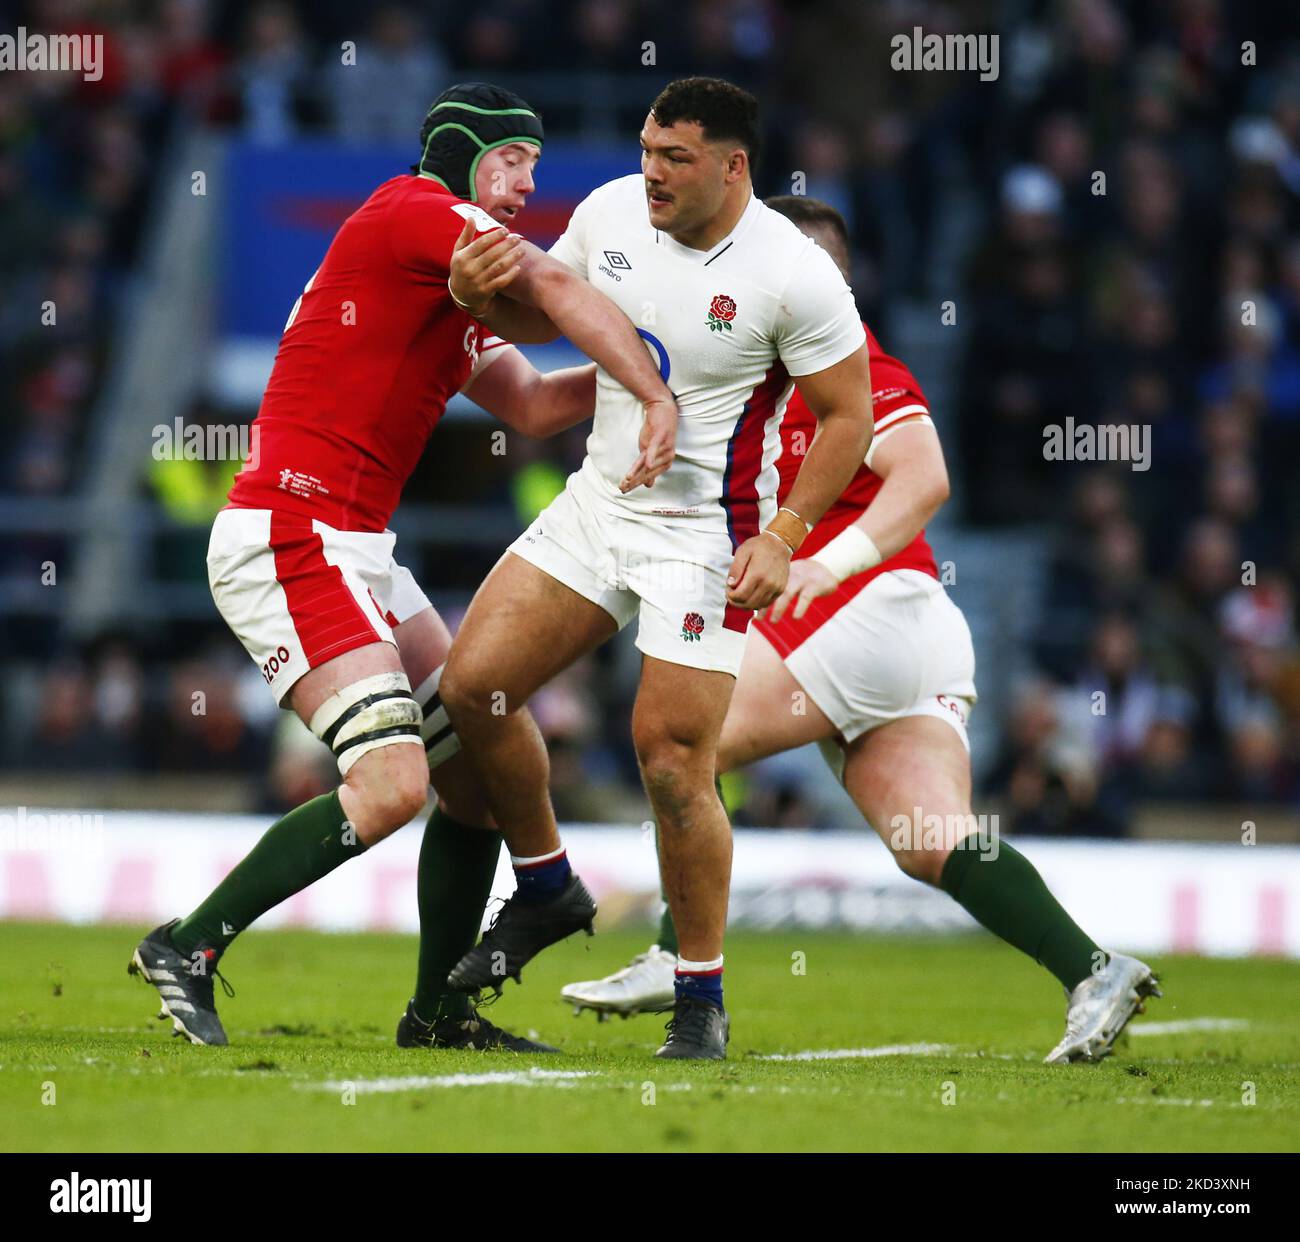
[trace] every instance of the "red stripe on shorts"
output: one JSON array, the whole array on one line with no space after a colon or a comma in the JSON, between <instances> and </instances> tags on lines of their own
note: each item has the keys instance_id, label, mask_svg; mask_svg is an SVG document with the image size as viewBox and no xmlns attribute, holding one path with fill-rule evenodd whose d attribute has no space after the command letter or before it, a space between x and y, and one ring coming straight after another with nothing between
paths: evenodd
<instances>
[{"instance_id":1,"label":"red stripe on shorts","mask_svg":"<svg viewBox=\"0 0 1300 1242\"><path fill-rule=\"evenodd\" d=\"M723 625L724 629L741 633L746 633L749 626L755 615L754 611L727 603L724 610Z\"/></svg>"},{"instance_id":2,"label":"red stripe on shorts","mask_svg":"<svg viewBox=\"0 0 1300 1242\"><path fill-rule=\"evenodd\" d=\"M322 536L313 529L312 519L271 510L270 546L274 556L276 579L284 591L289 614L309 665L313 668L349 650L383 640L359 606L338 567L325 561Z\"/></svg>"},{"instance_id":3,"label":"red stripe on shorts","mask_svg":"<svg viewBox=\"0 0 1300 1242\"><path fill-rule=\"evenodd\" d=\"M372 589L367 588L369 596L377 611L385 621L390 628L396 628L399 622L394 613L390 610L384 610L381 606Z\"/></svg>"}]
</instances>

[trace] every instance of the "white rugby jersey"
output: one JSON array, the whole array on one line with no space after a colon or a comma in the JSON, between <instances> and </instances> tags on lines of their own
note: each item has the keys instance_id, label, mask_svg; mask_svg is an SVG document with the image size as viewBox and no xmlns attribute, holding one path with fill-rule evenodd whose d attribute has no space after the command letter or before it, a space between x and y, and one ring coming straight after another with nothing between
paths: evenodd
<instances>
[{"instance_id":1,"label":"white rugby jersey","mask_svg":"<svg viewBox=\"0 0 1300 1242\"><path fill-rule=\"evenodd\" d=\"M630 393L599 368L594 423L581 471L597 490L630 514L728 529L734 547L758 532L775 515L781 418L792 389L792 378L822 371L852 355L866 340L851 292L831 258L786 218L753 197L732 233L707 252L689 249L650 226L643 176L631 175L600 186L576 208L566 230L549 253L615 300L645 340L680 408L675 462L653 487L620 494L617 486L638 455L643 407Z\"/></svg>"}]
</instances>

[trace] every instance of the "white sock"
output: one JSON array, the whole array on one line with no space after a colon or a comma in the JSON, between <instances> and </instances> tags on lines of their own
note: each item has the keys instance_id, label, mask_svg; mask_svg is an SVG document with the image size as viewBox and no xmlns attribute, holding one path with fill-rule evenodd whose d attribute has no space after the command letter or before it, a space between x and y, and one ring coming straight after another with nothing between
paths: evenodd
<instances>
[{"instance_id":1,"label":"white sock","mask_svg":"<svg viewBox=\"0 0 1300 1242\"><path fill-rule=\"evenodd\" d=\"M677 973L707 973L723 969L724 957L720 956L711 961L697 962L679 957L676 968Z\"/></svg>"},{"instance_id":2,"label":"white sock","mask_svg":"<svg viewBox=\"0 0 1300 1242\"><path fill-rule=\"evenodd\" d=\"M547 863L555 860L565 853L565 848L562 843L557 849L539 856L522 857L510 855L511 864L515 867L530 866Z\"/></svg>"}]
</instances>

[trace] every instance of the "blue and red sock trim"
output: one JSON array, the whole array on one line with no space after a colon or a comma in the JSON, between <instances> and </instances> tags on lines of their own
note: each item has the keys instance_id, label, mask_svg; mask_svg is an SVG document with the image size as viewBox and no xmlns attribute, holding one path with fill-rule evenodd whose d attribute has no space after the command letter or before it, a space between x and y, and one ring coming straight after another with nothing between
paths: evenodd
<instances>
[{"instance_id":1,"label":"blue and red sock trim","mask_svg":"<svg viewBox=\"0 0 1300 1242\"><path fill-rule=\"evenodd\" d=\"M527 901L546 901L558 896L566 887L572 874L566 850L562 847L554 853L536 858L511 858L517 886L516 895Z\"/></svg>"},{"instance_id":2,"label":"blue and red sock trim","mask_svg":"<svg viewBox=\"0 0 1300 1242\"><path fill-rule=\"evenodd\" d=\"M689 998L711 1004L720 1009L724 1009L723 996L723 966L705 970L683 970L679 968L675 971L674 990L677 999Z\"/></svg>"}]
</instances>

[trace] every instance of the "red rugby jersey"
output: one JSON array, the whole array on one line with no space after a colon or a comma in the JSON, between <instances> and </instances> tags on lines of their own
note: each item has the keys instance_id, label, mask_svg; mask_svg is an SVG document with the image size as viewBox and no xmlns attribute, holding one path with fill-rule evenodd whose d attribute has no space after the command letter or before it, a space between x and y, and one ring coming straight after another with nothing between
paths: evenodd
<instances>
[{"instance_id":1,"label":"red rugby jersey","mask_svg":"<svg viewBox=\"0 0 1300 1242\"><path fill-rule=\"evenodd\" d=\"M468 214L485 226L489 218L430 179L405 174L385 182L344 222L288 320L255 424L254 451L233 484L228 500L233 507L272 509L318 519L340 530L383 531L449 398L463 387L489 339L483 327L453 304L447 286L451 254Z\"/></svg>"},{"instance_id":2,"label":"red rugby jersey","mask_svg":"<svg viewBox=\"0 0 1300 1242\"><path fill-rule=\"evenodd\" d=\"M835 592L813 601L803 618L795 622L790 609L775 626L761 614L754 623L782 656L790 654L878 575L897 569L914 569L939 578L933 553L922 530L908 545L872 569L846 579ZM870 329L866 328L871 378L874 428L876 437L905 421L929 413L928 404L918 381L901 361L885 353ZM864 463L821 521L817 523L795 555L798 559L812 555L863 514L879 491L884 481ZM780 428L782 451L777 463L779 475L778 502L784 504L816 430L817 419L796 390L791 397Z\"/></svg>"}]
</instances>

